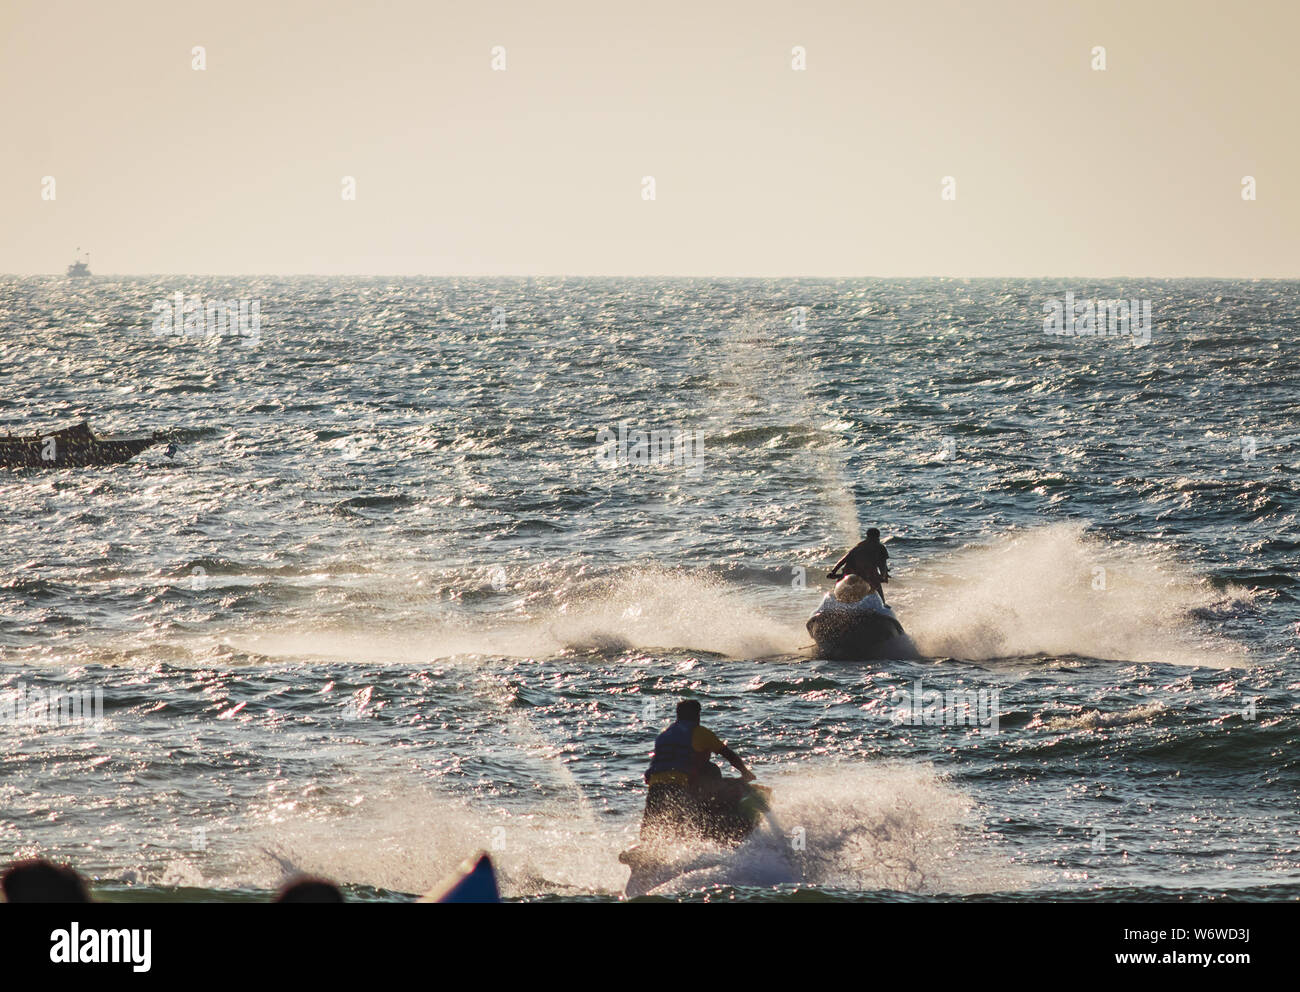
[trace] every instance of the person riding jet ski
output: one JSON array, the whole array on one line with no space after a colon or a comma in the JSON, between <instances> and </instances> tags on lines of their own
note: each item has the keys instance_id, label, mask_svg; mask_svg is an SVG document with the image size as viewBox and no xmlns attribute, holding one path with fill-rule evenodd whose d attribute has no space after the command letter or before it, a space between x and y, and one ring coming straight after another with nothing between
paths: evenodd
<instances>
[{"instance_id":1,"label":"person riding jet ski","mask_svg":"<svg viewBox=\"0 0 1300 992\"><path fill-rule=\"evenodd\" d=\"M727 832L724 826L733 805L740 800L746 784L756 779L742 760L713 733L700 725L701 705L697 700L681 700L676 707L677 721L657 736L650 764L645 774L648 790L640 834L643 843L689 834L708 837ZM713 753L719 754L741 773L740 780L722 778L720 769L709 760Z\"/></svg>"},{"instance_id":2,"label":"person riding jet ski","mask_svg":"<svg viewBox=\"0 0 1300 992\"><path fill-rule=\"evenodd\" d=\"M884 601L882 583L889 582L888 565L889 554L880 540L880 531L874 527L867 530L867 538L852 549L827 573L827 578L837 579L842 576L855 575L861 576L871 587L871 591L879 596L883 605Z\"/></svg>"}]
</instances>

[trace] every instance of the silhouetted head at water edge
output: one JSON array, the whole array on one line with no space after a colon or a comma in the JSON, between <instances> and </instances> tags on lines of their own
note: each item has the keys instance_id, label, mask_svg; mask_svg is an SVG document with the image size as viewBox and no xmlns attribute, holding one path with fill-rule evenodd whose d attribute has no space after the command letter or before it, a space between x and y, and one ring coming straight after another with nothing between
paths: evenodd
<instances>
[{"instance_id":1,"label":"silhouetted head at water edge","mask_svg":"<svg viewBox=\"0 0 1300 992\"><path fill-rule=\"evenodd\" d=\"M345 900L339 888L333 883L325 879L307 876L300 876L291 880L282 888L274 899L275 903L343 903Z\"/></svg>"},{"instance_id":2,"label":"silhouetted head at water edge","mask_svg":"<svg viewBox=\"0 0 1300 992\"><path fill-rule=\"evenodd\" d=\"M9 903L88 903L92 901L82 878L70 866L54 864L44 859L32 859L13 863L0 878L0 887L3 891L5 901Z\"/></svg>"}]
</instances>

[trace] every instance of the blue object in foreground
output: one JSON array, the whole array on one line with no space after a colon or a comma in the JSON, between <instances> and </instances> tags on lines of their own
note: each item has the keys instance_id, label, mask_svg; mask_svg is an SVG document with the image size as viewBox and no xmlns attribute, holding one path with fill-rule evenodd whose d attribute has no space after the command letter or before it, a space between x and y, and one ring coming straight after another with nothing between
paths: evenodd
<instances>
[{"instance_id":1,"label":"blue object in foreground","mask_svg":"<svg viewBox=\"0 0 1300 992\"><path fill-rule=\"evenodd\" d=\"M497 903L501 901L494 868L489 855L483 852L476 860L467 860L452 878L448 879L424 896L420 901L444 903Z\"/></svg>"}]
</instances>

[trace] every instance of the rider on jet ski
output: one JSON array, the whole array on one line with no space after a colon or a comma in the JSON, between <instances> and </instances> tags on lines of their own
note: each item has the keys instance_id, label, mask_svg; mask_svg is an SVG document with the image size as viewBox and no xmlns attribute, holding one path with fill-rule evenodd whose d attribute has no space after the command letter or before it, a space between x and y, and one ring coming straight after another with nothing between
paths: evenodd
<instances>
[{"instance_id":1,"label":"rider on jet ski","mask_svg":"<svg viewBox=\"0 0 1300 992\"><path fill-rule=\"evenodd\" d=\"M867 538L852 549L827 574L827 578L837 578L855 574L865 579L871 587L871 591L877 594L884 603L882 584L889 581L888 566L888 552L880 541L880 531L874 527L867 530Z\"/></svg>"},{"instance_id":2,"label":"rider on jet ski","mask_svg":"<svg viewBox=\"0 0 1300 992\"><path fill-rule=\"evenodd\" d=\"M717 805L730 800L719 768L710 761L711 754L718 753L740 772L742 782L752 782L755 777L739 757L712 732L700 726L701 706L697 700L681 700L676 707L677 721L657 736L650 765L645 774L648 791L641 829L642 842L677 836L685 832L709 833L709 822Z\"/></svg>"}]
</instances>

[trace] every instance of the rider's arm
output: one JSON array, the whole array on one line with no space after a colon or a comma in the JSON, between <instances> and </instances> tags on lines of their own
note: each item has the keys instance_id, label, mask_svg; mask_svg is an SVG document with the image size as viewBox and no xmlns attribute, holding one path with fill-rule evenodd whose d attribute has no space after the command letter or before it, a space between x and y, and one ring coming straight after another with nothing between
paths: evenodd
<instances>
[{"instance_id":1,"label":"rider's arm","mask_svg":"<svg viewBox=\"0 0 1300 992\"><path fill-rule=\"evenodd\" d=\"M741 776L744 781L752 781L756 778L749 770L738 756L729 748L723 745L718 753L723 757L735 768L741 773Z\"/></svg>"},{"instance_id":2,"label":"rider's arm","mask_svg":"<svg viewBox=\"0 0 1300 992\"><path fill-rule=\"evenodd\" d=\"M693 737L693 746L697 749L719 754L740 772L743 780L750 781L756 778L747 768L738 756L730 749L711 731L706 728L696 726Z\"/></svg>"},{"instance_id":3,"label":"rider's arm","mask_svg":"<svg viewBox=\"0 0 1300 992\"><path fill-rule=\"evenodd\" d=\"M831 571L827 573L827 578L836 578L839 570L848 560L852 552L851 551L838 561Z\"/></svg>"}]
</instances>

